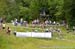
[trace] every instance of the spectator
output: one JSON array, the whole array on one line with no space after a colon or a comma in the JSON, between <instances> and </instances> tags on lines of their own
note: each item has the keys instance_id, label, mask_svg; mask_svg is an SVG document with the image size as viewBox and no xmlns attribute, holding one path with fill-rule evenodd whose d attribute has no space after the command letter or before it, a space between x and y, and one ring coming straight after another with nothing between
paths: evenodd
<instances>
[{"instance_id":1,"label":"spectator","mask_svg":"<svg viewBox=\"0 0 75 49\"><path fill-rule=\"evenodd\" d=\"M6 33L10 35L11 30L8 26L7 31Z\"/></svg>"},{"instance_id":2,"label":"spectator","mask_svg":"<svg viewBox=\"0 0 75 49\"><path fill-rule=\"evenodd\" d=\"M56 25L60 26L60 23L58 22L57 21Z\"/></svg>"},{"instance_id":3,"label":"spectator","mask_svg":"<svg viewBox=\"0 0 75 49\"><path fill-rule=\"evenodd\" d=\"M15 19L14 24L16 27L18 25L18 21L19 20Z\"/></svg>"},{"instance_id":4,"label":"spectator","mask_svg":"<svg viewBox=\"0 0 75 49\"><path fill-rule=\"evenodd\" d=\"M62 33L60 29L58 27L57 32L60 38L62 38Z\"/></svg>"},{"instance_id":5,"label":"spectator","mask_svg":"<svg viewBox=\"0 0 75 49\"><path fill-rule=\"evenodd\" d=\"M50 20L49 22L50 26L52 23Z\"/></svg>"},{"instance_id":6,"label":"spectator","mask_svg":"<svg viewBox=\"0 0 75 49\"><path fill-rule=\"evenodd\" d=\"M54 21L53 24L54 25L57 23Z\"/></svg>"},{"instance_id":7,"label":"spectator","mask_svg":"<svg viewBox=\"0 0 75 49\"><path fill-rule=\"evenodd\" d=\"M49 23L48 19L47 21L46 19L45 24L48 25Z\"/></svg>"},{"instance_id":8,"label":"spectator","mask_svg":"<svg viewBox=\"0 0 75 49\"><path fill-rule=\"evenodd\" d=\"M39 24L39 20L37 18L36 23L37 24Z\"/></svg>"},{"instance_id":9,"label":"spectator","mask_svg":"<svg viewBox=\"0 0 75 49\"><path fill-rule=\"evenodd\" d=\"M32 24L39 24L39 20L37 19L33 21L32 20Z\"/></svg>"},{"instance_id":10,"label":"spectator","mask_svg":"<svg viewBox=\"0 0 75 49\"><path fill-rule=\"evenodd\" d=\"M21 18L20 21L21 27L23 24L23 18Z\"/></svg>"},{"instance_id":11,"label":"spectator","mask_svg":"<svg viewBox=\"0 0 75 49\"><path fill-rule=\"evenodd\" d=\"M3 30L4 29L5 29L6 26L4 22L2 25Z\"/></svg>"},{"instance_id":12,"label":"spectator","mask_svg":"<svg viewBox=\"0 0 75 49\"><path fill-rule=\"evenodd\" d=\"M14 21L12 20L11 21L11 22L14 26Z\"/></svg>"},{"instance_id":13,"label":"spectator","mask_svg":"<svg viewBox=\"0 0 75 49\"><path fill-rule=\"evenodd\" d=\"M66 21L64 19L61 24L64 26L66 25Z\"/></svg>"},{"instance_id":14,"label":"spectator","mask_svg":"<svg viewBox=\"0 0 75 49\"><path fill-rule=\"evenodd\" d=\"M3 23L3 19L1 17L0 19L0 23Z\"/></svg>"},{"instance_id":15,"label":"spectator","mask_svg":"<svg viewBox=\"0 0 75 49\"><path fill-rule=\"evenodd\" d=\"M45 32L49 32L49 29L45 29Z\"/></svg>"},{"instance_id":16,"label":"spectator","mask_svg":"<svg viewBox=\"0 0 75 49\"><path fill-rule=\"evenodd\" d=\"M15 21L18 22L18 21L15 17Z\"/></svg>"},{"instance_id":17,"label":"spectator","mask_svg":"<svg viewBox=\"0 0 75 49\"><path fill-rule=\"evenodd\" d=\"M75 31L75 26L73 26L73 31Z\"/></svg>"},{"instance_id":18,"label":"spectator","mask_svg":"<svg viewBox=\"0 0 75 49\"><path fill-rule=\"evenodd\" d=\"M18 22L14 22L14 25L17 26L18 24Z\"/></svg>"},{"instance_id":19,"label":"spectator","mask_svg":"<svg viewBox=\"0 0 75 49\"><path fill-rule=\"evenodd\" d=\"M23 25L26 26L27 26L27 21L24 21Z\"/></svg>"}]
</instances>

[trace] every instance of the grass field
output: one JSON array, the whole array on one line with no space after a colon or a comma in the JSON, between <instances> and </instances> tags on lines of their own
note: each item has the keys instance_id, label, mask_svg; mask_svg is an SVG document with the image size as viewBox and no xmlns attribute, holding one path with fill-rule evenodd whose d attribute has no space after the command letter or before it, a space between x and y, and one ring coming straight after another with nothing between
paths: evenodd
<instances>
[{"instance_id":1,"label":"grass field","mask_svg":"<svg viewBox=\"0 0 75 49\"><path fill-rule=\"evenodd\" d=\"M63 39L55 39L59 37L57 33L53 33L53 38L52 39L48 39L34 38L27 38L15 37L11 32L11 35L6 34L6 30L0 30L0 49L75 49L75 34L73 32L67 33L67 29L66 31L65 27L59 27L62 31L63 35ZM25 27L18 26L16 27L10 24L7 24L7 26L11 26L10 27L13 32L15 30L24 32L22 31L32 31L35 30L30 27L29 28ZM40 29L36 27L35 29L39 30L40 31L44 30L45 29Z\"/></svg>"}]
</instances>

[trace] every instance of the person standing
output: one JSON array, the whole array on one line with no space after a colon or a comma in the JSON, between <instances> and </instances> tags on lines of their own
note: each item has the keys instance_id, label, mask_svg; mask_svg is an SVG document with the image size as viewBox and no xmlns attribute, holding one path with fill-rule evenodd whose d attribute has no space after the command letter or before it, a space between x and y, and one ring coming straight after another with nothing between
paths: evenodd
<instances>
[{"instance_id":1,"label":"person standing","mask_svg":"<svg viewBox=\"0 0 75 49\"><path fill-rule=\"evenodd\" d=\"M18 25L18 21L15 17L14 25L17 26Z\"/></svg>"},{"instance_id":2,"label":"person standing","mask_svg":"<svg viewBox=\"0 0 75 49\"><path fill-rule=\"evenodd\" d=\"M4 22L2 25L3 30L4 28L5 30L6 25Z\"/></svg>"},{"instance_id":3,"label":"person standing","mask_svg":"<svg viewBox=\"0 0 75 49\"><path fill-rule=\"evenodd\" d=\"M23 18L21 18L20 21L21 27L23 24Z\"/></svg>"},{"instance_id":4,"label":"person standing","mask_svg":"<svg viewBox=\"0 0 75 49\"><path fill-rule=\"evenodd\" d=\"M24 21L23 24L25 27L26 27L28 23L26 22L28 21Z\"/></svg>"}]
</instances>

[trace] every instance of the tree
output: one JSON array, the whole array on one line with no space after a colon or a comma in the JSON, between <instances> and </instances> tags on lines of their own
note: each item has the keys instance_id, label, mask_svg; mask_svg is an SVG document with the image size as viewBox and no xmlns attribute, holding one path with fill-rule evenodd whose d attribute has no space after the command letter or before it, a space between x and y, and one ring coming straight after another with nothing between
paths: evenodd
<instances>
[{"instance_id":1,"label":"tree","mask_svg":"<svg viewBox=\"0 0 75 49\"><path fill-rule=\"evenodd\" d=\"M64 9L65 17L66 21L70 28L71 26L72 22L71 24L72 18L71 20L72 16L72 11L71 13L72 9L72 1L70 0L63 0L65 1L64 4Z\"/></svg>"},{"instance_id":2,"label":"tree","mask_svg":"<svg viewBox=\"0 0 75 49\"><path fill-rule=\"evenodd\" d=\"M6 13L7 9L6 0L0 0L0 15L1 17L7 13L7 11Z\"/></svg>"},{"instance_id":3,"label":"tree","mask_svg":"<svg viewBox=\"0 0 75 49\"><path fill-rule=\"evenodd\" d=\"M74 25L75 27L75 0L72 0L71 6L72 10L71 8L71 15L70 22L70 26L72 29Z\"/></svg>"}]
</instances>

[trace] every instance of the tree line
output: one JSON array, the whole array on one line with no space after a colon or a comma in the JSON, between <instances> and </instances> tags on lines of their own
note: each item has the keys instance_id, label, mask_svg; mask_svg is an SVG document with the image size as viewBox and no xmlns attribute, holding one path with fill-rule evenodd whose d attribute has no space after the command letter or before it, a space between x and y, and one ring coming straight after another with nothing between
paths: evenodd
<instances>
[{"instance_id":1,"label":"tree line","mask_svg":"<svg viewBox=\"0 0 75 49\"><path fill-rule=\"evenodd\" d=\"M75 26L75 19L74 21L75 17L74 15L75 11L75 7L74 4L75 6L75 1L73 0L0 0L0 17L4 17L2 16L6 17L6 21L9 22L11 22L9 21L15 18L20 19L21 18L25 18L23 19L29 22L32 20L37 19L37 18L41 20L41 19L44 20L48 19L49 20L61 22L63 20L67 21L66 22L70 27ZM40 15L43 14L44 14L45 12L45 15Z\"/></svg>"}]
</instances>

